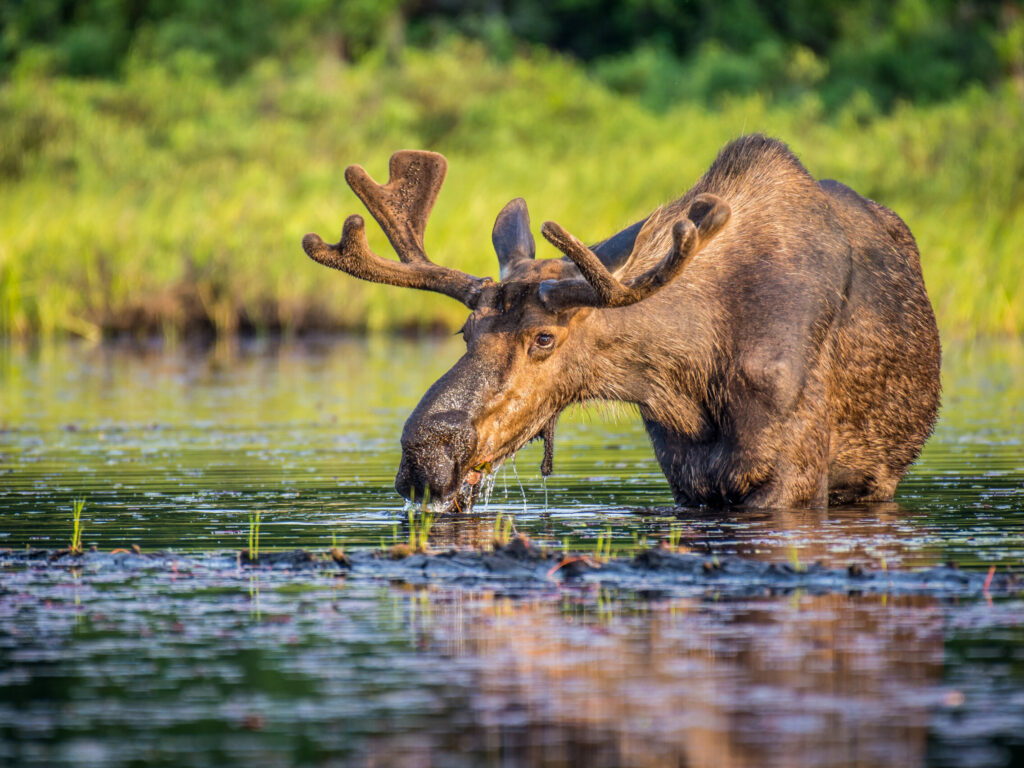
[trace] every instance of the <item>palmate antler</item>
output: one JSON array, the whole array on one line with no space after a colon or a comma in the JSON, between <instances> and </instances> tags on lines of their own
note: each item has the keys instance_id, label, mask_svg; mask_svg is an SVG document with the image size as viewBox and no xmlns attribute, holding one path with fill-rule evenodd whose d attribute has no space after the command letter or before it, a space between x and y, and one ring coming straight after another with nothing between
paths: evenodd
<instances>
[{"instance_id":1,"label":"palmate antler","mask_svg":"<svg viewBox=\"0 0 1024 768\"><path fill-rule=\"evenodd\" d=\"M548 241L575 263L584 280L545 281L541 286L541 297L545 304L554 309L575 306L588 306L602 308L624 307L643 300L674 280L682 271L692 256L707 244L726 225L732 213L727 203L714 195L700 194L692 201L685 218L676 221L672 227L672 246L668 254L656 265L642 274L620 282L593 251L555 222L544 222L541 232ZM638 232L632 254L638 254L646 248L663 222L664 209L658 208Z\"/></svg>"},{"instance_id":2,"label":"palmate antler","mask_svg":"<svg viewBox=\"0 0 1024 768\"><path fill-rule=\"evenodd\" d=\"M404 150L391 155L389 166L389 182L385 185L378 185L360 165L349 166L345 172L346 181L382 228L401 261L386 260L372 252L366 238L364 220L359 214L346 218L339 244L327 244L317 234L309 233L303 239L303 249L314 261L368 281L443 293L475 309L483 287L492 281L488 278L480 278L432 263L426 256L423 239L426 224L447 172L447 162L444 156L433 152Z\"/></svg>"}]
</instances>

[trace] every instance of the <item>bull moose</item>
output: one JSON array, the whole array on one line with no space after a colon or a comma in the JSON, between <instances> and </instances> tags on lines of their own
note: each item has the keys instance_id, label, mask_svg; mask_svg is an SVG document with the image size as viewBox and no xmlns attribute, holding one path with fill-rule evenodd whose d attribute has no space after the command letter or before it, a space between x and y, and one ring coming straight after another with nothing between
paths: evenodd
<instances>
[{"instance_id":1,"label":"bull moose","mask_svg":"<svg viewBox=\"0 0 1024 768\"><path fill-rule=\"evenodd\" d=\"M423 237L427 220L447 172L446 158L432 152L402 151L391 156L389 183L379 186L360 165L347 168L345 179L383 229L401 262L381 258L369 249L361 216L347 218L339 244L329 246L316 234L306 234L302 247L313 260L365 280L438 292L462 301L472 311L462 330L468 351L428 390L404 426L396 490L412 501L428 497L449 507L472 502L482 476L536 437L545 440L543 472L551 472L553 431L560 412L573 403L607 399L636 405L677 503L682 506L819 507L832 503L888 500L933 428L939 404L940 345L935 317L923 283L918 249L909 228L894 212L833 180L817 182L782 141L751 134L729 143L688 193L591 248L552 221L540 231L566 258L536 259L526 202L516 198L499 213L491 236L501 272L498 283L435 264L426 256Z\"/></svg>"}]
</instances>

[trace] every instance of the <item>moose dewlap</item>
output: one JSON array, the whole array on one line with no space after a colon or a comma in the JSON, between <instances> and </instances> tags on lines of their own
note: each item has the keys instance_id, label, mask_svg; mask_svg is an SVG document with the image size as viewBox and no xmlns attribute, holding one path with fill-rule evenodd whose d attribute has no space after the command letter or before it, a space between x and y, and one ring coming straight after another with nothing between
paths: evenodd
<instances>
[{"instance_id":1,"label":"moose dewlap","mask_svg":"<svg viewBox=\"0 0 1024 768\"><path fill-rule=\"evenodd\" d=\"M312 233L302 240L306 253L317 262L373 282L440 292L464 303L471 312L462 330L468 351L424 396L404 426L396 488L401 495L465 509L480 488L481 478L533 438L545 439L544 473L550 473L554 426L563 408L586 400L616 400L636 404L678 505L807 506L892 499L896 486L933 428L939 402L940 345L934 314L923 284L917 243L898 215L836 181L815 181L783 142L753 134L728 144L689 192L591 248L551 221L541 231L567 258L537 260L525 201L514 199L498 214L492 236L500 271L499 282L437 265L426 257L422 234L447 171L443 155L407 150L391 156L389 183L378 186L359 165L347 168L345 178L386 233L401 262L381 258L369 249L361 216L347 218L339 244L329 245Z\"/></svg>"}]
</instances>

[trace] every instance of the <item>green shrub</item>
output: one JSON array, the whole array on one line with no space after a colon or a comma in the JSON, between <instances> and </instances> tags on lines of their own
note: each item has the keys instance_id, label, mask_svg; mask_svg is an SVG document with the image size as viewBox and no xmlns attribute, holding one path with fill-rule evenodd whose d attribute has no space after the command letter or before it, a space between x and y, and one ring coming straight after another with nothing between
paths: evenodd
<instances>
[{"instance_id":1,"label":"green shrub","mask_svg":"<svg viewBox=\"0 0 1024 768\"><path fill-rule=\"evenodd\" d=\"M901 213L920 241L927 283L945 334L1024 332L1024 273L1017 264L1024 247L1024 104L1009 85L991 92L976 88L944 103L916 106L899 103L886 115L852 97L828 119L822 99L809 91L782 102L759 93L721 98L713 109L682 99L648 110L637 98L612 91L571 60L540 51L499 63L480 46L456 39L432 52L408 50L398 66L372 56L353 66L329 57L295 68L269 58L229 83L222 81L210 57L183 51L162 64L130 57L121 80L82 80L26 70L0 87L0 332L18 336L70 333L94 337L103 332L166 333L170 338L199 327L217 330L452 328L461 323L465 308L437 295L365 284L308 261L298 244L307 230L337 240L345 216L363 209L343 181L343 167L356 161L383 180L391 151L412 146L442 151L450 158L449 176L427 230L427 249L436 261L483 275L497 272L489 236L495 214L513 196L528 199L535 225L551 217L590 241L600 239L689 188L725 142L744 132L761 131L786 139L817 178L837 178ZM382 255L392 255L380 231L370 224L370 244ZM777 64L817 73L812 59L797 66L790 51ZM540 256L556 255L542 242Z\"/></svg>"}]
</instances>

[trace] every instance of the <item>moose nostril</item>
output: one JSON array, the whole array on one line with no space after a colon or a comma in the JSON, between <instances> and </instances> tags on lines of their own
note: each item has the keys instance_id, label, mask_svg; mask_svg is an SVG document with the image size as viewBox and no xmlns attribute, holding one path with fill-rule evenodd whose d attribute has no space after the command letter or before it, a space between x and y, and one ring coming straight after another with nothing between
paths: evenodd
<instances>
[{"instance_id":1,"label":"moose nostril","mask_svg":"<svg viewBox=\"0 0 1024 768\"><path fill-rule=\"evenodd\" d=\"M395 489L403 497L414 501L424 499L430 485L430 481L421 468L411 461L404 453L395 481Z\"/></svg>"},{"instance_id":2,"label":"moose nostril","mask_svg":"<svg viewBox=\"0 0 1024 768\"><path fill-rule=\"evenodd\" d=\"M398 473L396 476L394 486L399 495L405 498L410 498L410 492L412 488L411 476L404 458L400 465Z\"/></svg>"},{"instance_id":3,"label":"moose nostril","mask_svg":"<svg viewBox=\"0 0 1024 768\"><path fill-rule=\"evenodd\" d=\"M455 491L461 479L460 474L475 448L476 434L466 413L459 411L451 411L418 418L414 415L407 424L403 434L402 445L403 450L401 462L395 483L396 490L406 498L421 498L428 492L434 497L449 495Z\"/></svg>"}]
</instances>

